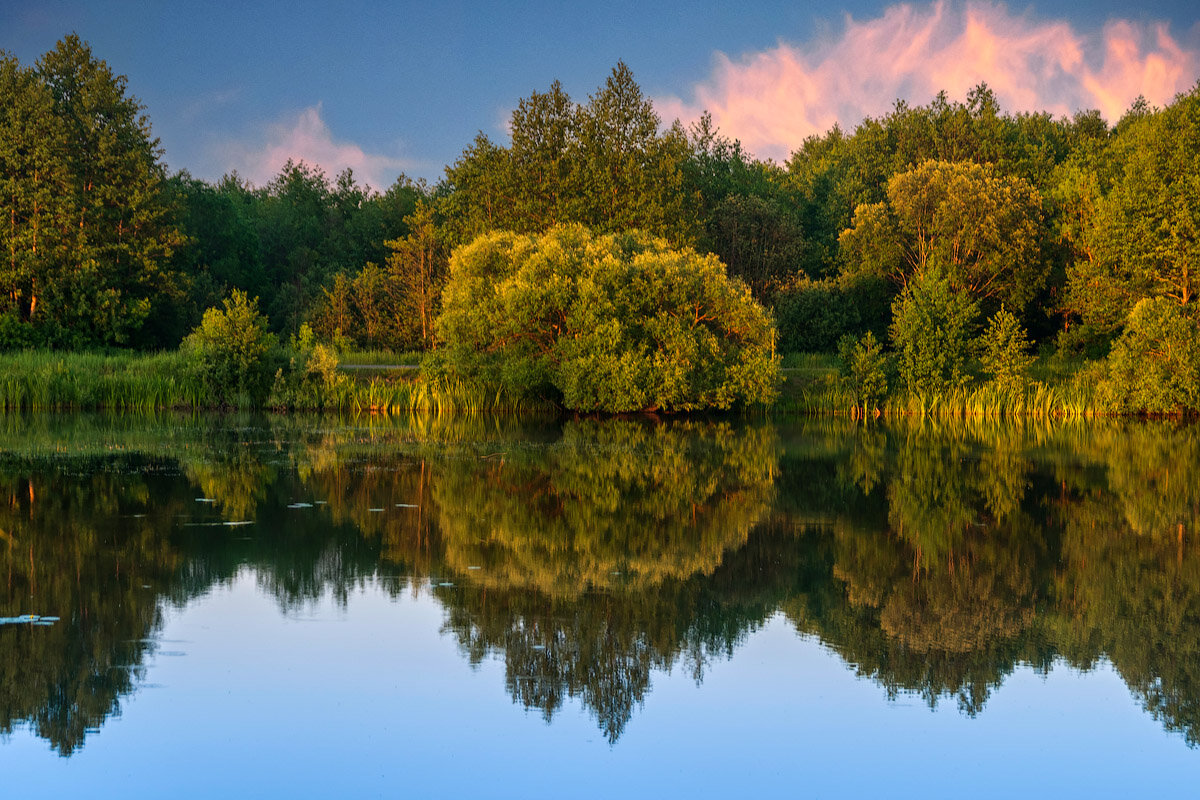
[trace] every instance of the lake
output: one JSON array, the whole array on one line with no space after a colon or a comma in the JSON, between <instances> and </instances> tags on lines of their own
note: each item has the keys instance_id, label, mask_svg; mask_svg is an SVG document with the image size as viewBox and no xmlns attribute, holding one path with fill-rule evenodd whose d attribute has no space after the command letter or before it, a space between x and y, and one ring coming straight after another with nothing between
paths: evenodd
<instances>
[{"instance_id":1,"label":"lake","mask_svg":"<svg viewBox=\"0 0 1200 800\"><path fill-rule=\"evenodd\" d=\"M1200 426L1175 422L897 421L862 426L844 420L380 418L11 415L0 417L0 783L9 797L413 796L560 797L717 795L1007 797L1031 791L1078 796L1192 796L1200 761Z\"/></svg>"}]
</instances>

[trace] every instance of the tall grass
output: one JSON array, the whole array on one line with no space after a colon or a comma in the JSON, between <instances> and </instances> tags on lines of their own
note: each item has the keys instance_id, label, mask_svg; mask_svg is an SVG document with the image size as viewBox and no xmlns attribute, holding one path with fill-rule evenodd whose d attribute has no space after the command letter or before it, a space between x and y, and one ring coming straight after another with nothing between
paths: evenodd
<instances>
[{"instance_id":1,"label":"tall grass","mask_svg":"<svg viewBox=\"0 0 1200 800\"><path fill-rule=\"evenodd\" d=\"M1005 391L990 383L931 394L900 393L891 395L878 409L880 415L928 417L947 416L972 417L1004 417L1021 416L1071 418L1085 418L1116 413L1103 406L1093 383L1073 380L1057 386L1035 381L1022 389ZM812 380L799 382L790 392L786 390L779 406L780 410L806 414L861 415L864 411L856 405L854 393L835 375L825 375ZM868 409L867 414L873 414L876 409Z\"/></svg>"},{"instance_id":2,"label":"tall grass","mask_svg":"<svg viewBox=\"0 0 1200 800\"><path fill-rule=\"evenodd\" d=\"M339 363L346 366L372 366L376 365L387 366L399 365L408 366L415 366L420 363L423 353L415 351L407 352L394 352L386 350L351 350L338 353Z\"/></svg>"},{"instance_id":3,"label":"tall grass","mask_svg":"<svg viewBox=\"0 0 1200 800\"><path fill-rule=\"evenodd\" d=\"M62 353L47 351L24 351L0 355L0 408L6 411L20 410L111 409L148 411L154 409L203 405L204 399L187 379L183 360L179 353L133 354Z\"/></svg>"},{"instance_id":4,"label":"tall grass","mask_svg":"<svg viewBox=\"0 0 1200 800\"><path fill-rule=\"evenodd\" d=\"M190 379L187 365L181 353L133 354L62 353L47 351L25 351L0 355L0 410L87 410L100 409L143 411L177 408L210 408L220 405L208 396L198 381ZM430 413L542 412L556 409L549 401L510 396L503 391L470 382L449 380L430 381L415 375L410 378L389 379L376 376L359 380L344 376L311 392L295 392L295 401L287 408L396 414L417 412Z\"/></svg>"},{"instance_id":5,"label":"tall grass","mask_svg":"<svg viewBox=\"0 0 1200 800\"><path fill-rule=\"evenodd\" d=\"M97 354L26 351L0 355L0 411L101 409L143 411L178 408L211 408L219 404L192 378L181 352ZM306 391L292 391L280 408L389 414L553 413L560 409L550 400L509 395L500 389L465 380L426 377L414 372L391 376L343 374L323 385L305 384ZM978 417L1020 416L1082 418L1112 414L1096 390L1097 380L1088 368L1067 370L1017 391L1003 392L990 383L933 395L893 394L879 409L882 414L896 416L945 416ZM852 392L836 374L829 356L795 357L785 369L785 383L775 412L815 415L860 415Z\"/></svg>"},{"instance_id":6,"label":"tall grass","mask_svg":"<svg viewBox=\"0 0 1200 800\"><path fill-rule=\"evenodd\" d=\"M559 410L552 401L510 395L503 390L473 382L452 379L430 380L420 377L409 380L388 380L375 377L368 381L354 384L348 393L343 410L389 414L415 413L450 414L470 414L504 412L551 412Z\"/></svg>"}]
</instances>

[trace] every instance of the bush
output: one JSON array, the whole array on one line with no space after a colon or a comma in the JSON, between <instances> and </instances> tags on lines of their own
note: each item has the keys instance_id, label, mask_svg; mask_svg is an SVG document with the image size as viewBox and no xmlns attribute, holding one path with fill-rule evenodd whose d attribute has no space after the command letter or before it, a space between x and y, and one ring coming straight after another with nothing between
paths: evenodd
<instances>
[{"instance_id":1,"label":"bush","mask_svg":"<svg viewBox=\"0 0 1200 800\"><path fill-rule=\"evenodd\" d=\"M684 411L772 401L776 394L779 375L772 321L741 281L730 279L718 259L688 250L671 250L664 241L639 234L597 236L573 224L531 237L499 231L484 235L454 253L436 331L444 348L425 362L426 370L496 385L515 396L549 396L572 410L614 412L643 410Z\"/></svg>"},{"instance_id":2,"label":"bush","mask_svg":"<svg viewBox=\"0 0 1200 800\"><path fill-rule=\"evenodd\" d=\"M1200 326L1189 310L1168 298L1143 298L1131 311L1124 331L1114 344L1108 359L1108 375L1102 389L1105 400L1122 412L1179 413L1200 411Z\"/></svg>"},{"instance_id":3,"label":"bush","mask_svg":"<svg viewBox=\"0 0 1200 800\"><path fill-rule=\"evenodd\" d=\"M298 334L292 336L281 360L286 360L286 365L277 369L267 404L276 409L320 409L332 407L344 400L349 391L351 380L339 371L339 355L335 345L318 342L312 327L305 323L300 326Z\"/></svg>"},{"instance_id":4,"label":"bush","mask_svg":"<svg viewBox=\"0 0 1200 800\"><path fill-rule=\"evenodd\" d=\"M984 369L998 389L1005 392L1022 390L1027 386L1029 369L1035 359L1030 353L1031 344L1025 330L1015 316L1003 307L990 318L982 339L981 359Z\"/></svg>"},{"instance_id":5,"label":"bush","mask_svg":"<svg viewBox=\"0 0 1200 800\"><path fill-rule=\"evenodd\" d=\"M856 404L865 413L879 404L887 394L887 359L883 354L881 345L872 332L868 331L864 336L857 340L850 336L844 337L839 347L842 377L854 395Z\"/></svg>"},{"instance_id":6,"label":"bush","mask_svg":"<svg viewBox=\"0 0 1200 800\"><path fill-rule=\"evenodd\" d=\"M971 340L976 330L979 311L977 304L964 292L953 290L948 280L935 268L930 268L926 273L912 280L893 305L892 341L899 358L899 375L909 392L924 396L935 395L966 386L971 378L968 368L971 352Z\"/></svg>"},{"instance_id":7,"label":"bush","mask_svg":"<svg viewBox=\"0 0 1200 800\"><path fill-rule=\"evenodd\" d=\"M257 311L257 298L251 300L239 289L223 302L223 309L211 308L206 311L200 324L185 339L182 345L193 378L199 383L208 399L213 404L260 404L267 394L273 372L269 356L276 343L275 336L267 331L267 319Z\"/></svg>"}]
</instances>

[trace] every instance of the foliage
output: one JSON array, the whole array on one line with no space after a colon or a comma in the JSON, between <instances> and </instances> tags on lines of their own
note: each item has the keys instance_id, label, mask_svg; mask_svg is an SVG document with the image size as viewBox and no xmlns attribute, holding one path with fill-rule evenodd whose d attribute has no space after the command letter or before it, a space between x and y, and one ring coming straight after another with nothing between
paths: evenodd
<instances>
[{"instance_id":1,"label":"foliage","mask_svg":"<svg viewBox=\"0 0 1200 800\"><path fill-rule=\"evenodd\" d=\"M183 355L177 352L149 354L119 353L108 355L93 353L62 353L26 350L20 352L0 354L0 408L7 411L30 410L74 410L97 409L152 411L165 408L206 406L210 404L200 388L186 378L188 371Z\"/></svg>"},{"instance_id":2,"label":"foliage","mask_svg":"<svg viewBox=\"0 0 1200 800\"><path fill-rule=\"evenodd\" d=\"M493 232L454 252L436 331L444 347L430 368L495 384L515 394L555 396L570 410L617 412L644 410L683 411L767 402L774 397L779 365L773 350L774 329L765 311L750 297L745 285L728 278L718 260L687 250L671 250L664 241L643 235L594 235L581 226L561 226L540 237Z\"/></svg>"},{"instance_id":3,"label":"foliage","mask_svg":"<svg viewBox=\"0 0 1200 800\"><path fill-rule=\"evenodd\" d=\"M311 327L304 323L296 336L291 337L286 351L287 364L277 369L272 387L265 404L274 409L329 409L346 407L354 393L351 379L339 371L339 354L333 345L318 342Z\"/></svg>"},{"instance_id":4,"label":"foliage","mask_svg":"<svg viewBox=\"0 0 1200 800\"><path fill-rule=\"evenodd\" d=\"M1061 192L1076 211L1076 219L1067 233L1078 253L1068 272L1068 307L1086 322L1103 331L1119 329L1134 306L1144 297L1167 297L1185 305L1193 302L1200 290L1200 271L1195 267L1200 256L1200 189L1194 177L1200 170L1200 84L1163 109L1152 112L1143 105L1126 116L1109 146L1101 152L1084 152L1061 177Z\"/></svg>"},{"instance_id":5,"label":"foliage","mask_svg":"<svg viewBox=\"0 0 1200 800\"><path fill-rule=\"evenodd\" d=\"M386 243L391 251L387 259L389 277L396 286L398 305L397 324L408 329L392 344L396 350L400 341L428 348L433 342L433 322L440 305L441 293L447 276L448 264L448 250L442 233L437 229L431 206L420 204L407 221L411 232L403 239L391 240Z\"/></svg>"},{"instance_id":6,"label":"foliage","mask_svg":"<svg viewBox=\"0 0 1200 800\"><path fill-rule=\"evenodd\" d=\"M843 336L860 334L866 330L875 331L879 337L886 334L892 291L885 281L877 277L864 275L851 278L814 280L803 278L795 281L777 293L774 299L774 310L780 337L780 348L786 352L834 352Z\"/></svg>"},{"instance_id":7,"label":"foliage","mask_svg":"<svg viewBox=\"0 0 1200 800\"><path fill-rule=\"evenodd\" d=\"M161 152L139 101L126 93L126 78L113 73L76 35L68 35L31 70L22 68L12 57L0 56L0 214L5 219L0 244L6 253L0 273L0 311L14 324L28 328L28 340L55 346L82 347L162 342L162 322L153 301L179 291L167 262L179 239L164 202Z\"/></svg>"},{"instance_id":8,"label":"foliage","mask_svg":"<svg viewBox=\"0 0 1200 800\"><path fill-rule=\"evenodd\" d=\"M200 325L185 338L182 347L195 378L205 389L209 397L222 404L259 404L266 397L272 373L270 355L277 338L267 330L267 320L258 312L257 299L250 299L243 291L234 290L221 309L211 308L206 311Z\"/></svg>"},{"instance_id":9,"label":"foliage","mask_svg":"<svg viewBox=\"0 0 1200 800\"><path fill-rule=\"evenodd\" d=\"M543 232L558 224L576 222L605 233L641 229L683 244L696 237L689 196L683 189L683 164L688 154L687 136L676 125L660 133L660 120L623 61L618 63L602 87L583 104L576 104L556 81L545 94L537 92L520 101L510 120L511 147L502 147L481 134L446 171L443 207L453 231L452 239L460 244L488 231L501 229L525 233Z\"/></svg>"},{"instance_id":10,"label":"foliage","mask_svg":"<svg viewBox=\"0 0 1200 800\"><path fill-rule=\"evenodd\" d=\"M931 269L911 282L893 304L892 343L898 355L898 369L901 380L910 393L922 396L935 395L966 386L970 380L969 366L973 338L979 313L977 304L971 297L954 289L949 281L936 269Z\"/></svg>"},{"instance_id":11,"label":"foliage","mask_svg":"<svg viewBox=\"0 0 1200 800\"><path fill-rule=\"evenodd\" d=\"M1035 358L1029 353L1030 343L1025 330L1015 316L1002 306L989 320L981 340L980 356L984 370L1001 391L1021 391L1028 382L1028 371Z\"/></svg>"},{"instance_id":12,"label":"foliage","mask_svg":"<svg viewBox=\"0 0 1200 800\"><path fill-rule=\"evenodd\" d=\"M1108 358L1108 373L1103 392L1114 406L1122 411L1154 413L1200 412L1200 327L1195 316L1194 306L1184 307L1170 298L1144 298L1131 311L1123 333L1116 341Z\"/></svg>"},{"instance_id":13,"label":"foliage","mask_svg":"<svg viewBox=\"0 0 1200 800\"><path fill-rule=\"evenodd\" d=\"M1024 179L999 174L994 168L971 163L929 161L887 180L887 202L860 206L855 210L854 225L840 236L840 251L847 270L888 277L901 286L921 277L935 263L955 290L968 292L976 299L996 298L1018 309L1024 309L1044 283L1046 275L1040 252L1042 206L1039 192Z\"/></svg>"},{"instance_id":14,"label":"foliage","mask_svg":"<svg viewBox=\"0 0 1200 800\"><path fill-rule=\"evenodd\" d=\"M842 377L848 384L855 398L855 405L865 412L876 408L880 401L887 395L888 383L887 377L888 363L883 353L881 345L872 332L868 332L857 340L850 336L845 336L839 346Z\"/></svg>"}]
</instances>

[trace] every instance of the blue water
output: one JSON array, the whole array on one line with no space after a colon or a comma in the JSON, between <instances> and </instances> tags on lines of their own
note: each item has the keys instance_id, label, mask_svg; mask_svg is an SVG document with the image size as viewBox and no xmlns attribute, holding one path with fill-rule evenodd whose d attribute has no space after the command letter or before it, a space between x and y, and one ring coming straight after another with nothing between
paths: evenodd
<instances>
[{"instance_id":1,"label":"blue water","mask_svg":"<svg viewBox=\"0 0 1200 800\"><path fill-rule=\"evenodd\" d=\"M458 436L328 424L319 434L242 427L225 439L209 430L165 432L162 447L106 423L75 431L58 452L9 437L0 471L9 498L0 580L9 575L0 616L59 615L53 626L0 626L0 706L12 731L0 743L3 797L1194 796L1198 560L1192 553L1195 501L1186 482L1140 495L1130 469L1180 474L1195 466L1192 430L1025 432L927 448L967 478L990 458L1016 471L1020 514L977 479L941 487L966 504L953 514L933 507L907 511L900 486L927 468L910 458L915 443L935 434L890 430L878 442L880 477L867 490L846 475L865 445L854 430L774 425L769 432L689 428L680 440L605 440L577 429L508 440L502 468L491 433L473 456ZM661 551L630 553L627 575L587 564L606 565L612 548L546 518L582 520L614 537L621 506L673 508L668 489L649 477L694 437L760 437L728 452L726 476L738 472L746 485L705 493L713 472L688 486L716 527L694 524L707 549L661 521L661 530L626 534L631 549L670 536L683 538ZM588 474L622 487L616 503L577 490L569 475ZM902 532L933 511L971 518L920 538ZM491 508L487 494L471 495L471 506L455 508L454 489L502 476ZM70 733L62 715L107 703L86 731ZM729 452L762 456L762 436L775 463L762 477ZM42 562L85 551L97 574ZM1108 450L1063 452L1064 443L1110 438ZM1146 621L1146 605L1163 600L1179 619ZM944 546L945 554L913 571L914 553ZM1148 464L1102 460L1135 447ZM535 532L516 508L539 508ZM1162 577L1166 595L1137 588ZM102 455L118 439L126 441L121 457ZM115 672L130 678L107 687L101 677Z\"/></svg>"}]
</instances>

